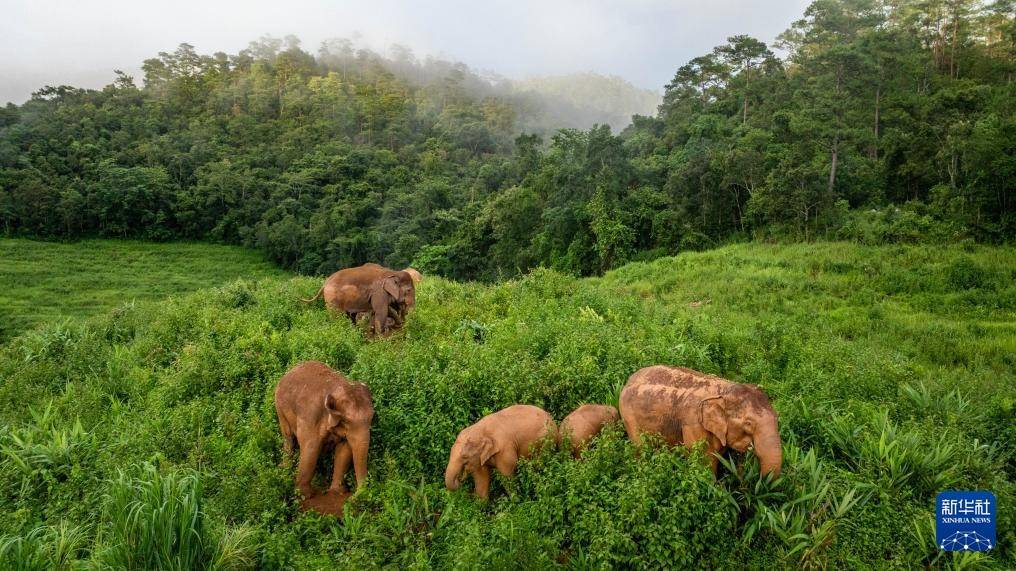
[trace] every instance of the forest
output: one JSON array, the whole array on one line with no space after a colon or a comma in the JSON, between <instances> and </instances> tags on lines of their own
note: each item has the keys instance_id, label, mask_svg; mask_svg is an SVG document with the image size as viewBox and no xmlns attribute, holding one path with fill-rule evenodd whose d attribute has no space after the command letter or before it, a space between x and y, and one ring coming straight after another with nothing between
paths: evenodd
<instances>
[{"instance_id":1,"label":"forest","mask_svg":"<svg viewBox=\"0 0 1016 571\"><path fill-rule=\"evenodd\" d=\"M164 241L186 239L255 246L284 267L313 275L372 260L460 279L489 280L543 266L574 275L595 275L625 263L751 239L783 241L838 239L867 243L1011 242L1016 228L1013 191L1016 169L1016 26L1012 0L816 0L772 45L742 34L676 68L656 114L636 115L619 133L604 124L574 129L580 118L553 120L581 94L613 92L633 105L646 97L608 79L594 87L549 85L557 101L473 72L463 64L415 56L404 48L386 57L343 40L327 41L312 55L294 38L263 38L236 54L201 54L187 43L144 62L141 84L122 72L101 91L47 85L25 103L0 109L0 219L4 235L53 239L110 237Z\"/></svg>"}]
</instances>

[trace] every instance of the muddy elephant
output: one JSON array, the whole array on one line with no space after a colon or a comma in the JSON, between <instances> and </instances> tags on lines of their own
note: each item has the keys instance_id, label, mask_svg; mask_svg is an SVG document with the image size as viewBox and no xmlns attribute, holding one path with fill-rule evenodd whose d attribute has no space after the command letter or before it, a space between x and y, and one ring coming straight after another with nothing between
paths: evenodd
<instances>
[{"instance_id":1,"label":"muddy elephant","mask_svg":"<svg viewBox=\"0 0 1016 571\"><path fill-rule=\"evenodd\" d=\"M686 368L657 365L641 369L632 375L620 393L619 408L629 438L638 444L642 435L648 433L659 435L669 445L683 444L688 447L701 440L706 440L706 453L720 453L728 447L743 452L751 445L759 460L762 473L779 475L782 462L782 450L777 421L778 415L761 389L754 385L736 383ZM710 454L711 466L715 474L717 464L716 454Z\"/></svg>"},{"instance_id":2,"label":"muddy elephant","mask_svg":"<svg viewBox=\"0 0 1016 571\"><path fill-rule=\"evenodd\" d=\"M404 271L393 270L374 263L369 263L358 267L344 269L330 275L314 297L303 301L312 302L323 296L325 304L329 308L346 314L355 325L359 315L366 314L371 316L370 333L383 335L389 332L391 328L400 328L404 322L407 312L415 306L415 287L411 274Z\"/></svg>"},{"instance_id":3,"label":"muddy elephant","mask_svg":"<svg viewBox=\"0 0 1016 571\"><path fill-rule=\"evenodd\" d=\"M474 480L476 494L483 499L488 499L491 467L508 477L513 475L519 458L529 458L545 440L555 447L559 442L558 430L551 416L539 407L527 405L513 405L483 418L460 432L452 447L445 475L446 486L450 490L457 490L465 474L471 474Z\"/></svg>"},{"instance_id":4,"label":"muddy elephant","mask_svg":"<svg viewBox=\"0 0 1016 571\"><path fill-rule=\"evenodd\" d=\"M609 405L591 404L583 404L563 419L560 425L560 433L563 441L567 440L574 457L578 457L593 437L600 433L605 426L619 420L619 411L614 407Z\"/></svg>"},{"instance_id":5,"label":"muddy elephant","mask_svg":"<svg viewBox=\"0 0 1016 571\"><path fill-rule=\"evenodd\" d=\"M358 488L365 484L367 473L367 459L370 440L370 428L374 413L371 392L365 384L350 381L321 362L307 361L294 366L280 379L275 392L275 405L283 438L284 453L292 454L294 444L299 446L299 463L296 481L297 487L306 499L314 496L311 482L319 455L325 448L334 445L334 465L333 476L329 491L345 492L344 477L352 462Z\"/></svg>"}]
</instances>

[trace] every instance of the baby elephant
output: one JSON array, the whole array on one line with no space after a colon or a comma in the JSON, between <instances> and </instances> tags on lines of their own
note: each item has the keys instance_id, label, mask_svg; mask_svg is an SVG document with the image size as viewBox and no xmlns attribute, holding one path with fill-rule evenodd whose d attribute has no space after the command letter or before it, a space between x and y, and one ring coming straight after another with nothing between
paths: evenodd
<instances>
[{"instance_id":1,"label":"baby elephant","mask_svg":"<svg viewBox=\"0 0 1016 571\"><path fill-rule=\"evenodd\" d=\"M476 494L483 499L488 499L491 466L507 477L514 473L518 459L531 457L543 439L549 437L556 446L559 442L559 435L552 417L545 411L537 407L528 405L513 405L498 412L488 415L460 432L451 450L445 476L446 485L449 490L457 490L466 472L473 476Z\"/></svg>"},{"instance_id":2,"label":"baby elephant","mask_svg":"<svg viewBox=\"0 0 1016 571\"><path fill-rule=\"evenodd\" d=\"M364 485L367 473L367 458L370 439L370 427L374 413L371 393L365 384L350 381L321 362L307 361L296 366L286 373L279 382L275 392L275 403L284 442L284 450L287 455L292 452L295 439L301 450L296 485L306 499L313 496L311 483L319 454L328 445L335 445L333 477L329 491L345 492L343 479L352 461L358 488Z\"/></svg>"},{"instance_id":3,"label":"baby elephant","mask_svg":"<svg viewBox=\"0 0 1016 571\"><path fill-rule=\"evenodd\" d=\"M588 444L591 439L598 434L606 425L619 420L619 414L617 409L611 405L584 404L571 413L561 422L560 433L563 439L567 434L573 456L578 457L581 452Z\"/></svg>"}]
</instances>

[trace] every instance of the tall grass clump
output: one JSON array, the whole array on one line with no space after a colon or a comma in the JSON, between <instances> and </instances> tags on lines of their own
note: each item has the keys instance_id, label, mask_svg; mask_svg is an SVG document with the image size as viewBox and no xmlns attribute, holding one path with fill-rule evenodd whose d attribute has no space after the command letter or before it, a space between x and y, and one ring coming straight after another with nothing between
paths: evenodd
<instances>
[{"instance_id":1,"label":"tall grass clump","mask_svg":"<svg viewBox=\"0 0 1016 571\"><path fill-rule=\"evenodd\" d=\"M71 525L65 520L54 526L43 526L32 530L24 536L8 536L0 537L0 568L12 571L69 571L85 567L87 549L90 540L88 528Z\"/></svg>"},{"instance_id":2,"label":"tall grass clump","mask_svg":"<svg viewBox=\"0 0 1016 571\"><path fill-rule=\"evenodd\" d=\"M247 531L216 531L209 526L203 509L202 484L195 474L163 474L152 464L144 464L137 476L123 471L110 483L104 507L103 522L97 541L96 562L104 568L185 570L200 569L241 569L251 567L253 546Z\"/></svg>"}]
</instances>

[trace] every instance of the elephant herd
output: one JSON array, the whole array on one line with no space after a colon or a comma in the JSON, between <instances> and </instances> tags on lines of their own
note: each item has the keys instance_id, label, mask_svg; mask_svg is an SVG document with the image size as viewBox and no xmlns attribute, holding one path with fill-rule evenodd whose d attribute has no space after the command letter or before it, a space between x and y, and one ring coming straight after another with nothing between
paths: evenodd
<instances>
[{"instance_id":1,"label":"elephant herd","mask_svg":"<svg viewBox=\"0 0 1016 571\"><path fill-rule=\"evenodd\" d=\"M488 415L460 431L451 448L445 475L446 488L456 491L467 474L473 477L475 494L487 499L492 469L511 477L519 459L531 457L542 446L560 446L564 441L575 458L604 427L621 419L629 439L640 445L644 435L654 435L670 446L681 445L689 448L704 440L712 470L716 472L718 455L728 448L742 452L752 447L764 474L779 475L782 463L782 448L777 424L778 416L765 393L758 386L738 383L682 367L655 365L635 371L621 390L617 407L586 403L564 418L559 427L549 413L536 406L517 404ZM287 457L297 445L300 449L296 486L305 499L315 495L311 483L319 455L327 447L334 447L334 468L329 492L345 492L344 477L352 464L358 488L366 482L370 429L375 412L370 391L363 383L351 381L321 362L309 361L296 365L281 378L275 392L275 404ZM328 308L343 312L355 323L360 314L371 315L370 332L382 335L403 325L408 310L415 304L415 286L421 275L410 268L398 272L373 264L339 271L329 277L312 301L323 294Z\"/></svg>"}]
</instances>

